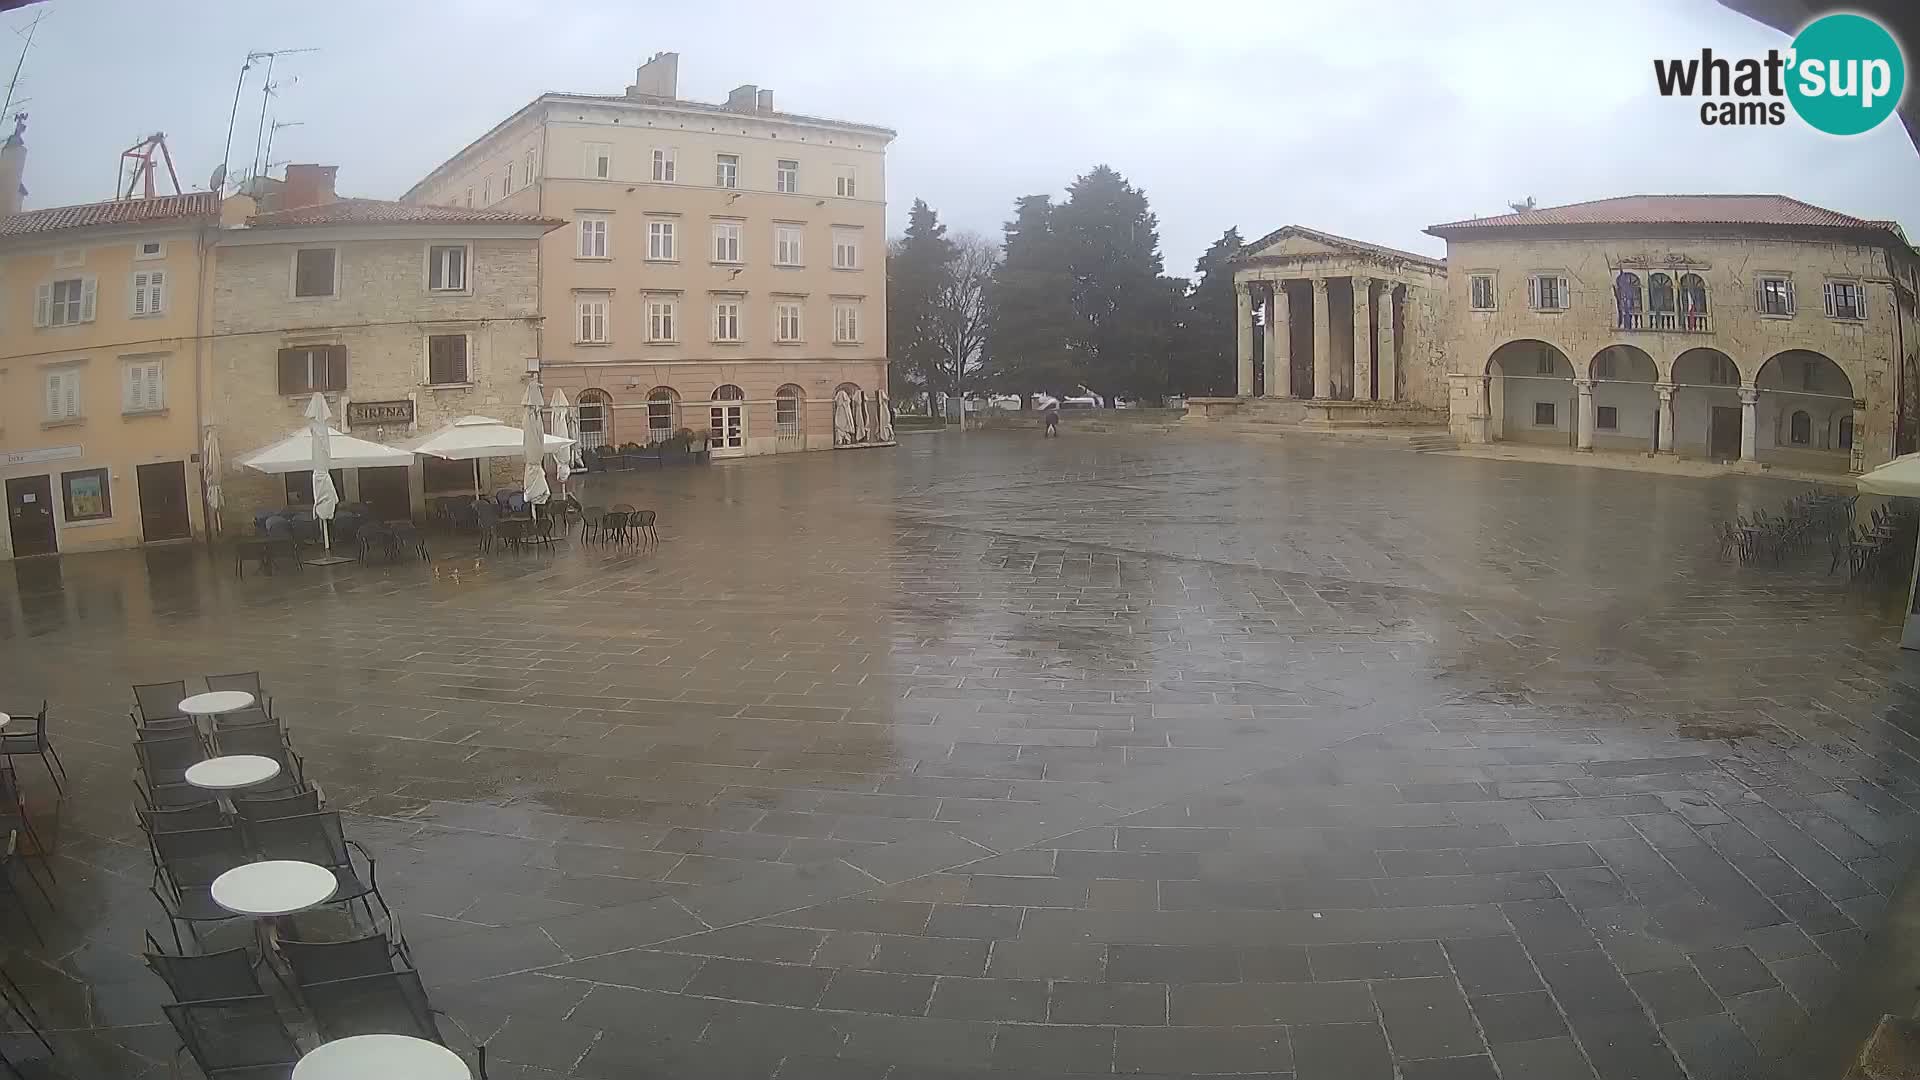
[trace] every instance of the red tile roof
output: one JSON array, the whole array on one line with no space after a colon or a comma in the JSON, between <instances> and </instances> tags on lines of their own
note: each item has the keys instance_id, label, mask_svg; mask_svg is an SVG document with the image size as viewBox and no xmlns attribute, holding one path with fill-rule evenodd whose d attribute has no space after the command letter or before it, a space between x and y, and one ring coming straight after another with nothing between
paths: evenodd
<instances>
[{"instance_id":1,"label":"red tile roof","mask_svg":"<svg viewBox=\"0 0 1920 1080\"><path fill-rule=\"evenodd\" d=\"M257 214L249 219L249 226L256 227L343 225L541 225L551 228L566 224L563 220L532 215L459 207L356 198L348 198L306 207Z\"/></svg>"},{"instance_id":2,"label":"red tile roof","mask_svg":"<svg viewBox=\"0 0 1920 1080\"><path fill-rule=\"evenodd\" d=\"M1789 227L1819 227L1886 231L1886 223L1857 218L1780 195L1760 194L1730 194L1726 195L1633 195L1433 225L1424 231L1436 235L1473 230L1566 225L1699 224Z\"/></svg>"},{"instance_id":3,"label":"red tile roof","mask_svg":"<svg viewBox=\"0 0 1920 1080\"><path fill-rule=\"evenodd\" d=\"M0 218L0 237L17 237L85 227L173 222L196 217L218 217L219 200L211 191L148 198L117 200L25 211Z\"/></svg>"}]
</instances>

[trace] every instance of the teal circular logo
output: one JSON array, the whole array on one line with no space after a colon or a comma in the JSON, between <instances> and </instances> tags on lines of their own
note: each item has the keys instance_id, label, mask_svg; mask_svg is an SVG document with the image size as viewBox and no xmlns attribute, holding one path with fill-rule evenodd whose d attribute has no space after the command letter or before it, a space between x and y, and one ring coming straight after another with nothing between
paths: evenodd
<instances>
[{"instance_id":1,"label":"teal circular logo","mask_svg":"<svg viewBox=\"0 0 1920 1080\"><path fill-rule=\"evenodd\" d=\"M1824 16L1806 25L1795 38L1786 94L1796 112L1813 128L1833 135L1854 135L1873 129L1895 110L1905 89L1905 64L1900 45L1887 30L1871 18L1848 12Z\"/></svg>"}]
</instances>

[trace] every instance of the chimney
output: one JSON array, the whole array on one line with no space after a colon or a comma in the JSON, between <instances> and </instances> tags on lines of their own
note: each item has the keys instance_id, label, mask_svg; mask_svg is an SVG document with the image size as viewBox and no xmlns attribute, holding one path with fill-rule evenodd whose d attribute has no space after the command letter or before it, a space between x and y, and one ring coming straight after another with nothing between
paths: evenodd
<instances>
[{"instance_id":1,"label":"chimney","mask_svg":"<svg viewBox=\"0 0 1920 1080\"><path fill-rule=\"evenodd\" d=\"M730 92L724 106L730 110L750 113L756 111L758 88L753 84L743 84Z\"/></svg>"},{"instance_id":2,"label":"chimney","mask_svg":"<svg viewBox=\"0 0 1920 1080\"><path fill-rule=\"evenodd\" d=\"M278 209L289 210L336 201L335 176L339 166L325 166L314 164L289 164L286 168L284 185Z\"/></svg>"},{"instance_id":3,"label":"chimney","mask_svg":"<svg viewBox=\"0 0 1920 1080\"><path fill-rule=\"evenodd\" d=\"M625 89L628 97L645 97L672 100L677 97L677 72L679 56L677 52L662 51L655 54L636 71L636 82Z\"/></svg>"},{"instance_id":4,"label":"chimney","mask_svg":"<svg viewBox=\"0 0 1920 1080\"><path fill-rule=\"evenodd\" d=\"M23 137L26 124L26 113L18 113L15 117L15 128L0 148L0 216L20 212L25 191L22 182L26 160L26 148Z\"/></svg>"},{"instance_id":5,"label":"chimney","mask_svg":"<svg viewBox=\"0 0 1920 1080\"><path fill-rule=\"evenodd\" d=\"M757 93L756 106L758 112L769 113L774 112L773 91L766 89L760 89Z\"/></svg>"}]
</instances>

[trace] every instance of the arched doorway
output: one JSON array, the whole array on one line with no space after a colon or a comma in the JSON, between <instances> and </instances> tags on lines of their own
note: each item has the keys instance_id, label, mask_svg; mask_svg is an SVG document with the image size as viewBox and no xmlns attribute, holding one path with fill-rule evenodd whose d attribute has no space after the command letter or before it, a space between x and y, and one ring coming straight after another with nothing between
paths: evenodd
<instances>
[{"instance_id":1,"label":"arched doorway","mask_svg":"<svg viewBox=\"0 0 1920 1080\"><path fill-rule=\"evenodd\" d=\"M672 437L680 427L678 415L678 396L676 391L667 386L657 386L647 394L647 432L649 445L663 442Z\"/></svg>"},{"instance_id":2,"label":"arched doorway","mask_svg":"<svg viewBox=\"0 0 1920 1080\"><path fill-rule=\"evenodd\" d=\"M1735 461L1742 456L1744 422L1741 392L1742 374L1737 364L1723 352L1709 348L1694 348L1683 353L1675 360L1671 380L1675 387L1672 396L1674 451L1680 455Z\"/></svg>"},{"instance_id":3,"label":"arched doorway","mask_svg":"<svg viewBox=\"0 0 1920 1080\"><path fill-rule=\"evenodd\" d=\"M787 384L780 387L776 393L775 416L778 451L783 452L805 449L805 398L803 389L795 384Z\"/></svg>"},{"instance_id":4,"label":"arched doorway","mask_svg":"<svg viewBox=\"0 0 1920 1080\"><path fill-rule=\"evenodd\" d=\"M596 388L581 390L576 403L576 414L579 426L580 445L583 450L591 450L610 445L616 445L612 442L613 426L611 399L607 392Z\"/></svg>"},{"instance_id":5,"label":"arched doorway","mask_svg":"<svg viewBox=\"0 0 1920 1080\"><path fill-rule=\"evenodd\" d=\"M714 389L709 410L708 444L713 457L743 456L746 451L746 410L744 393L738 385L726 384Z\"/></svg>"},{"instance_id":6,"label":"arched doorway","mask_svg":"<svg viewBox=\"0 0 1920 1080\"><path fill-rule=\"evenodd\" d=\"M1489 434L1490 440L1573 446L1578 405L1573 385L1574 370L1564 351L1544 341L1528 339L1505 343L1493 352L1487 363Z\"/></svg>"},{"instance_id":7,"label":"arched doorway","mask_svg":"<svg viewBox=\"0 0 1920 1080\"><path fill-rule=\"evenodd\" d=\"M1828 356L1807 350L1789 350L1766 360L1755 379L1755 455L1759 460L1798 467L1844 472L1851 467L1854 436L1854 388L1846 372Z\"/></svg>"},{"instance_id":8,"label":"arched doorway","mask_svg":"<svg viewBox=\"0 0 1920 1080\"><path fill-rule=\"evenodd\" d=\"M1645 450L1658 448L1659 428L1658 420L1659 402L1653 386L1658 380L1658 369L1652 357L1643 350L1631 345L1617 344L1601 349L1590 361L1587 373L1592 385L1593 419L1592 442L1595 449Z\"/></svg>"}]
</instances>

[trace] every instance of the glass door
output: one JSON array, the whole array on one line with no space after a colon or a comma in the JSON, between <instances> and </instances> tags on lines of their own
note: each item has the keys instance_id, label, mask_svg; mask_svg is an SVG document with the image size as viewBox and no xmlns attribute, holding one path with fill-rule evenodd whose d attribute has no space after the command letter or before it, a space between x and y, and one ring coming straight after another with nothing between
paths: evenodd
<instances>
[{"instance_id":1,"label":"glass door","mask_svg":"<svg viewBox=\"0 0 1920 1080\"><path fill-rule=\"evenodd\" d=\"M714 403L710 408L709 448L712 455L718 457L744 455L744 405L736 403Z\"/></svg>"}]
</instances>

